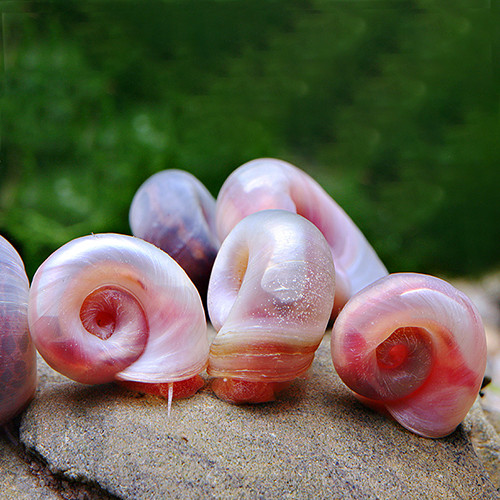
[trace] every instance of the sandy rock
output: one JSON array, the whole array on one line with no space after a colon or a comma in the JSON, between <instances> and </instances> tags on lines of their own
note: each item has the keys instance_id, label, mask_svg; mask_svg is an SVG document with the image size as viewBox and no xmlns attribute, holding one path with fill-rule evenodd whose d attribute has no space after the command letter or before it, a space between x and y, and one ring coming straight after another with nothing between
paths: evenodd
<instances>
[{"instance_id":1,"label":"sandy rock","mask_svg":"<svg viewBox=\"0 0 500 500\"><path fill-rule=\"evenodd\" d=\"M486 416L481 403L480 398L478 398L468 414L463 424L464 429L470 436L476 453L484 465L488 473L491 480L500 492L500 436L490 421Z\"/></svg>"},{"instance_id":2,"label":"sandy rock","mask_svg":"<svg viewBox=\"0 0 500 500\"><path fill-rule=\"evenodd\" d=\"M98 498L148 499L153 498L250 498L446 498L487 499L500 497L474 450L470 435L474 424L465 422L451 436L437 440L425 439L412 434L395 423L365 408L355 400L334 372L329 352L329 337L325 337L307 379L299 379L274 403L252 406L234 406L218 400L207 387L192 398L174 402L171 415L167 418L167 401L149 396L139 396L112 384L93 387L84 386L65 379L41 363L40 385L36 398L24 415L20 430L21 439L29 451L43 461L54 476L76 486L90 488Z\"/></svg>"},{"instance_id":3,"label":"sandy rock","mask_svg":"<svg viewBox=\"0 0 500 500\"><path fill-rule=\"evenodd\" d=\"M0 476L0 484L1 498L9 499L28 500L46 500L59 499L60 497L54 490L47 486L41 478L37 476L31 468L20 448L11 443L5 436L0 436L0 471L2 472Z\"/></svg>"},{"instance_id":4,"label":"sandy rock","mask_svg":"<svg viewBox=\"0 0 500 500\"><path fill-rule=\"evenodd\" d=\"M486 415L493 424L497 431L500 432L500 273L491 273L479 280L474 281L466 280L458 280L453 282L454 285L468 295L477 307L482 317L485 328L488 353L488 357L486 371L486 376L490 379L490 383L484 388L484 396L481 402Z\"/></svg>"}]
</instances>

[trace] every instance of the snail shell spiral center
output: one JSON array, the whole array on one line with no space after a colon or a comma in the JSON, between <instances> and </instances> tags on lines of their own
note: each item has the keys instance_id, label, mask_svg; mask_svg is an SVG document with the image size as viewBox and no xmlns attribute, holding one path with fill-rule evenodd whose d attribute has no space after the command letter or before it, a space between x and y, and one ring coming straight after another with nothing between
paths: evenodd
<instances>
[{"instance_id":1,"label":"snail shell spiral center","mask_svg":"<svg viewBox=\"0 0 500 500\"><path fill-rule=\"evenodd\" d=\"M396 329L389 337L376 348L375 353L378 369L381 376L381 383L382 393L378 396L384 399L396 399L404 397L416 390L427 378L432 366L432 342L429 334L425 328L408 326Z\"/></svg>"},{"instance_id":2,"label":"snail shell spiral center","mask_svg":"<svg viewBox=\"0 0 500 500\"><path fill-rule=\"evenodd\" d=\"M80 318L84 327L88 332L102 340L107 340L113 335L115 331L118 331L126 325L128 329L133 329L137 331L140 337L147 337L148 333L148 325L145 313L138 300L130 293L118 286L105 285L98 288L89 294L83 302L80 311Z\"/></svg>"}]
</instances>

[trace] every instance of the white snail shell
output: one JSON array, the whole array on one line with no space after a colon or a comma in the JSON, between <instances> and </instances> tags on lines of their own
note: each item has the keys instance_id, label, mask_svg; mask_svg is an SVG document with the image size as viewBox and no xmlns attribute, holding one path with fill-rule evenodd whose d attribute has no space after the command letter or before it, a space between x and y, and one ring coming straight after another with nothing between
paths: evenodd
<instances>
[{"instance_id":1,"label":"white snail shell","mask_svg":"<svg viewBox=\"0 0 500 500\"><path fill-rule=\"evenodd\" d=\"M133 234L161 248L179 263L197 287L203 297L205 296L211 269L219 246L215 231L215 200L203 184L194 176L186 171L171 169L156 173L146 180L137 191L130 206L129 221Z\"/></svg>"},{"instance_id":2,"label":"white snail shell","mask_svg":"<svg viewBox=\"0 0 500 500\"><path fill-rule=\"evenodd\" d=\"M203 371L207 363L208 345L205 315L199 294L187 275L175 261L159 248L138 238L116 234L100 234L78 238L61 247L42 264L34 276L29 298L29 325L35 345L48 364L61 373L75 381L91 384L117 380L150 383L172 383L193 377Z\"/></svg>"},{"instance_id":3,"label":"white snail shell","mask_svg":"<svg viewBox=\"0 0 500 500\"><path fill-rule=\"evenodd\" d=\"M4 424L13 418L33 397L37 383L36 357L35 350L28 331L27 311L29 283L22 260L11 244L4 238L0 236L0 425Z\"/></svg>"},{"instance_id":4,"label":"white snail shell","mask_svg":"<svg viewBox=\"0 0 500 500\"><path fill-rule=\"evenodd\" d=\"M312 363L315 351L321 341L331 313L334 298L335 276L331 252L324 237L314 225L302 217L283 210L265 210L248 216L238 223L223 242L214 264L208 291L208 308L211 321L218 333L210 348L208 374L218 378L211 386L219 397L235 403L269 401L287 383L305 372Z\"/></svg>"},{"instance_id":5,"label":"white snail shell","mask_svg":"<svg viewBox=\"0 0 500 500\"><path fill-rule=\"evenodd\" d=\"M334 312L339 310L352 295L379 278L388 274L387 270L360 230L345 212L323 189L318 183L303 171L284 161L268 158L252 160L238 168L227 178L218 195L216 206L216 225L219 238L223 240L239 220L250 214L262 209L284 209L301 215L316 225L326 238L334 257L336 276L336 287Z\"/></svg>"},{"instance_id":6,"label":"white snail shell","mask_svg":"<svg viewBox=\"0 0 500 500\"><path fill-rule=\"evenodd\" d=\"M484 376L486 361L486 345L484 329L479 313L468 297L448 283L436 277L411 273L398 273L381 279L351 298L339 315L333 327L331 349L335 368L341 378L363 402L377 409L385 410L404 427L422 436L435 438L449 435L464 418L477 396Z\"/></svg>"}]
</instances>

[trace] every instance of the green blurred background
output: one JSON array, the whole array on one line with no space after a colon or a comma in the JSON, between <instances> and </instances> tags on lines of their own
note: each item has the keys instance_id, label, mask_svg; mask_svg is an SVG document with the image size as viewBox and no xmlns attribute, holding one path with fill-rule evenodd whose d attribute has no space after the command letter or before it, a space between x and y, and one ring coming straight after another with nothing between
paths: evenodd
<instances>
[{"instance_id":1,"label":"green blurred background","mask_svg":"<svg viewBox=\"0 0 500 500\"><path fill-rule=\"evenodd\" d=\"M0 197L0 233L10 239L24 257L29 277L53 250L73 238L93 232L130 232L127 209L139 184L159 169L178 168L193 172L215 196L228 174L242 163L261 156L277 157L292 162L309 173L340 203L368 237L391 272L410 270L450 276L474 276L499 268L500 216L499 19L497 4L487 1L410 1L184 0L61 2L2 2L2 63Z\"/></svg>"}]
</instances>

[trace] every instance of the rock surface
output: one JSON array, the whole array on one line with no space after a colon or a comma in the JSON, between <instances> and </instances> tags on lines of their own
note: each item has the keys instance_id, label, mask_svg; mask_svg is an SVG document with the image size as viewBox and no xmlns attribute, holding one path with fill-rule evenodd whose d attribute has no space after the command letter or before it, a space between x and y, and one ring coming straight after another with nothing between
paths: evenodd
<instances>
[{"instance_id":1,"label":"rock surface","mask_svg":"<svg viewBox=\"0 0 500 500\"><path fill-rule=\"evenodd\" d=\"M485 328L488 352L488 357L486 371L486 375L490 380L490 384L486 387L482 401L482 406L489 419L498 432L500 432L500 272L495 273L491 273L480 279L475 281L465 280L458 280L453 282L454 285L468 295L480 312Z\"/></svg>"},{"instance_id":2,"label":"rock surface","mask_svg":"<svg viewBox=\"0 0 500 500\"><path fill-rule=\"evenodd\" d=\"M464 430L469 434L477 455L483 463L494 485L500 490L500 436L489 418L485 418L485 412L478 398L463 423Z\"/></svg>"},{"instance_id":3,"label":"rock surface","mask_svg":"<svg viewBox=\"0 0 500 500\"><path fill-rule=\"evenodd\" d=\"M48 500L60 498L54 490L44 484L32 471L30 466L13 444L9 442L4 435L0 439L0 471L2 471L0 482L0 489L2 493L2 498L13 499L24 499L37 500L46 499Z\"/></svg>"},{"instance_id":4,"label":"rock surface","mask_svg":"<svg viewBox=\"0 0 500 500\"><path fill-rule=\"evenodd\" d=\"M139 396L113 384L91 387L77 384L55 373L44 363L40 362L40 383L36 397L21 419L20 438L26 449L26 455L17 456L6 442L0 444L0 465L5 472L0 483L5 498L60 498L55 490L64 498L113 498L136 499L167 498L353 498L358 499L381 498L500 498L496 488L473 447L471 436L487 422L479 405L451 436L436 441L415 436L395 423L361 406L343 385L334 372L329 352L329 336L321 345L308 378L298 380L274 403L252 406L233 406L217 399L207 387L190 399L174 401L169 418L166 401L150 396ZM486 447L498 436L490 425L486 434ZM499 470L493 445L493 455L489 455L489 470ZM26 461L36 463L42 477L34 477Z\"/></svg>"}]
</instances>

